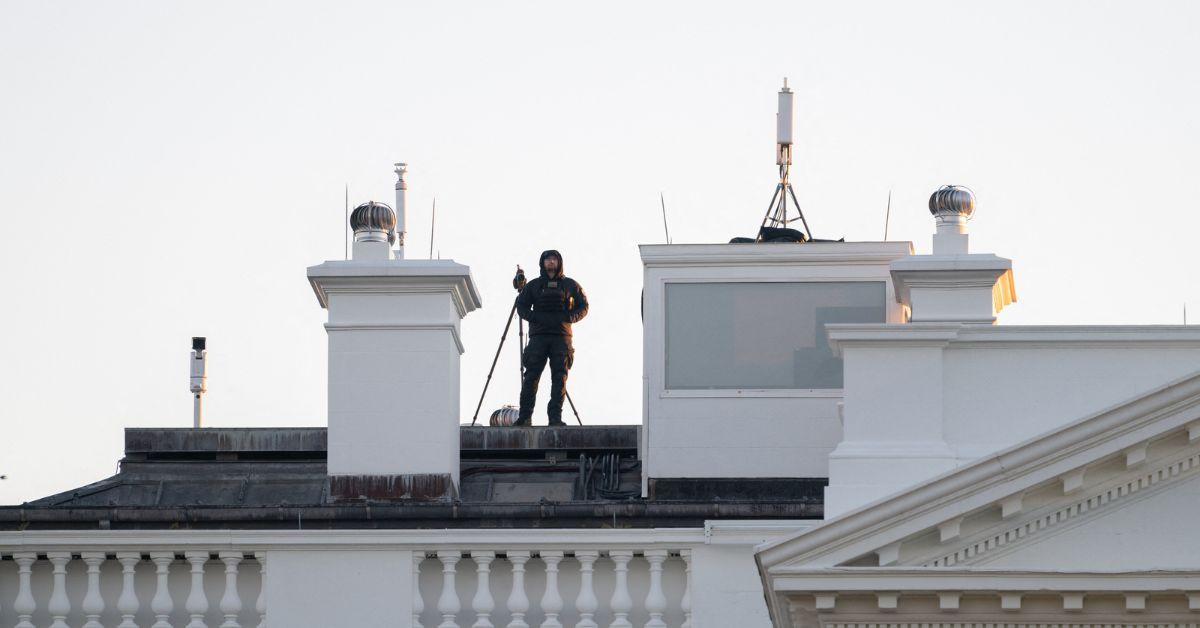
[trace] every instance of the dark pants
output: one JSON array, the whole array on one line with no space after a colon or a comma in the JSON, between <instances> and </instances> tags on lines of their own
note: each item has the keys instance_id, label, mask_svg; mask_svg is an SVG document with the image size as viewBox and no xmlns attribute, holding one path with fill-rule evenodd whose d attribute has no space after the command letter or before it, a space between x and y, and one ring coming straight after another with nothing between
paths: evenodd
<instances>
[{"instance_id":1,"label":"dark pants","mask_svg":"<svg viewBox=\"0 0 1200 628\"><path fill-rule=\"evenodd\" d=\"M551 389L547 413L550 425L562 425L562 409L568 371L573 362L573 349L570 337L561 335L539 335L531 336L523 354L523 364L525 369L520 396L520 412L517 424L530 425L540 379L547 362L549 362L551 375Z\"/></svg>"}]
</instances>

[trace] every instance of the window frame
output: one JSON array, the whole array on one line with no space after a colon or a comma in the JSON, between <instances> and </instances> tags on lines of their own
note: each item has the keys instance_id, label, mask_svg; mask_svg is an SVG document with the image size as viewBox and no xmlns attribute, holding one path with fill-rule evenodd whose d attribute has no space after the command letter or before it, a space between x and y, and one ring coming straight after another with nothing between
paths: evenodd
<instances>
[{"instance_id":1,"label":"window frame","mask_svg":"<svg viewBox=\"0 0 1200 628\"><path fill-rule=\"evenodd\" d=\"M738 284L742 283L765 284L771 283L792 284L821 283L865 283L880 284L883 289L883 319L880 324L888 323L889 314L889 297L891 293L890 282L882 278L829 276L800 278L788 277L734 277L716 279L710 278L664 278L661 282L661 339L660 366L662 377L657 397L661 399L712 398L839 398L844 396L844 388L669 388L668 383L668 310L667 299L668 287L672 284Z\"/></svg>"}]
</instances>

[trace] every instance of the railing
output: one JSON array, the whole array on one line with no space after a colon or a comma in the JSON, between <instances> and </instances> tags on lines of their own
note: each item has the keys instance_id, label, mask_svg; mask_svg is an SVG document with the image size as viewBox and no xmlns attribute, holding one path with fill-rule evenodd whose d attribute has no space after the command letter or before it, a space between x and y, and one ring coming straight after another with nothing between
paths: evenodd
<instances>
[{"instance_id":1,"label":"railing","mask_svg":"<svg viewBox=\"0 0 1200 628\"><path fill-rule=\"evenodd\" d=\"M19 551L0 554L0 625L30 628L37 626L99 628L171 628L178 625L188 628L266 628L264 586L266 573L264 554L225 550L214 552L192 549L178 552L170 551L82 551L63 550Z\"/></svg>"},{"instance_id":2,"label":"railing","mask_svg":"<svg viewBox=\"0 0 1200 628\"><path fill-rule=\"evenodd\" d=\"M413 625L425 628L518 628L607 627L691 628L691 549L631 548L565 550L559 548L539 550L467 550L445 549L413 552Z\"/></svg>"}]
</instances>

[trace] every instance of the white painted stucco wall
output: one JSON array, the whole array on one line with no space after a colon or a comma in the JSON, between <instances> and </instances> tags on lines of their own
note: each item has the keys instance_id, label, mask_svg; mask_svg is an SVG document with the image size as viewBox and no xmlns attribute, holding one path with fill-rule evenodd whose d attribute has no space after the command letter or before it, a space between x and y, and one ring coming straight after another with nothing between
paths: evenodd
<instances>
[{"instance_id":1,"label":"white painted stucco wall","mask_svg":"<svg viewBox=\"0 0 1200 628\"><path fill-rule=\"evenodd\" d=\"M1200 326L1001 326L948 323L911 323L902 325L829 325L830 341L845 359L844 438L830 455L830 486L826 489L825 514L830 518L1002 449L1137 396L1200 370Z\"/></svg>"}]
</instances>

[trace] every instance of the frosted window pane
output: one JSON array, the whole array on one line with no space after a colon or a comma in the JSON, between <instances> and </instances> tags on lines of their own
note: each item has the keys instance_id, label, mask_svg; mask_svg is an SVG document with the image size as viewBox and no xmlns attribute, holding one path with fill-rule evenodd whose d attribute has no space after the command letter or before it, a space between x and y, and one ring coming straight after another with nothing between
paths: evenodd
<instances>
[{"instance_id":1,"label":"frosted window pane","mask_svg":"<svg viewBox=\"0 0 1200 628\"><path fill-rule=\"evenodd\" d=\"M843 387L842 360L832 355L823 326L828 323L885 323L885 285L881 282L668 283L666 295L667 389L835 389Z\"/></svg>"}]
</instances>

